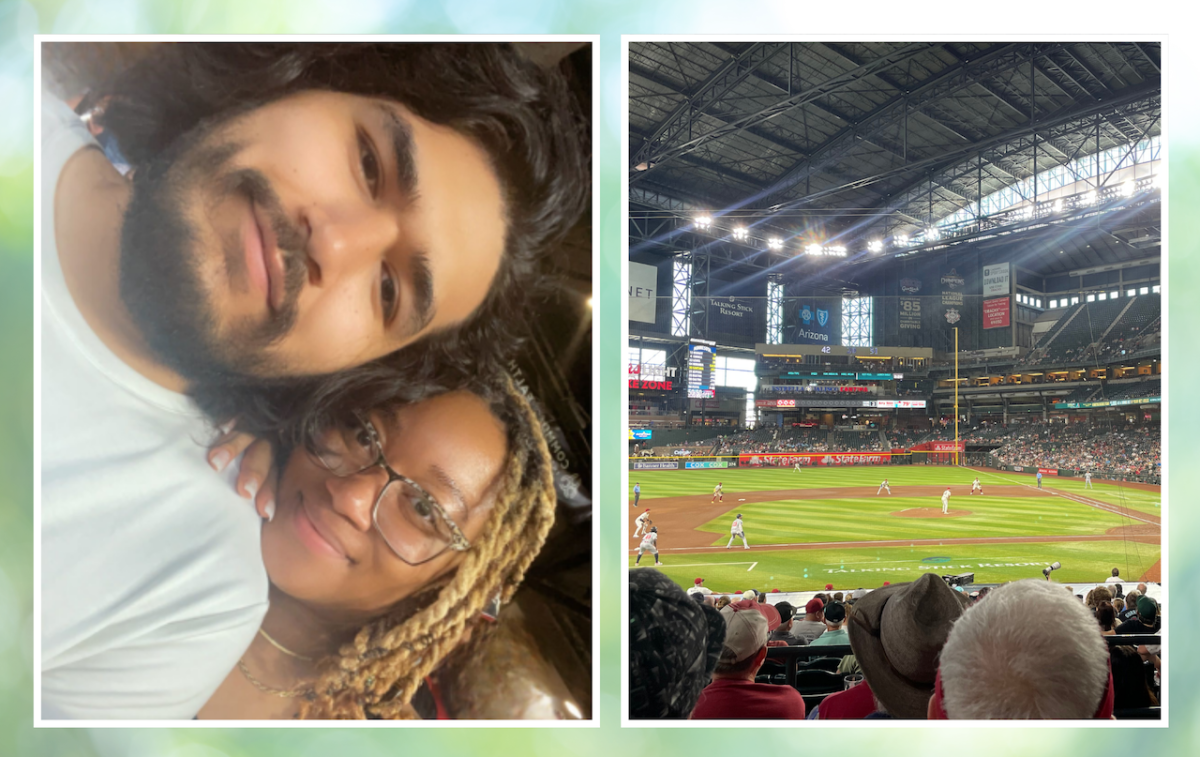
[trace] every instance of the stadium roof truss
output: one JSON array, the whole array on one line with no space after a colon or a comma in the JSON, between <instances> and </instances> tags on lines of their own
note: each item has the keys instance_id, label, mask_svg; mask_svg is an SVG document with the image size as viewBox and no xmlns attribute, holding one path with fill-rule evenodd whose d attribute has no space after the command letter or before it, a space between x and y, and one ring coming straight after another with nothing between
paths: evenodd
<instances>
[{"instance_id":1,"label":"stadium roof truss","mask_svg":"<svg viewBox=\"0 0 1200 757\"><path fill-rule=\"evenodd\" d=\"M1131 259L1160 237L1157 202L1140 194L1158 187L1141 182L1136 199L1111 191L1091 207L1042 207L1038 196L1027 197L1027 218L987 213L985 199L1006 188L1032 186L1029 178L1060 166L1059 177L1089 155L1129 152L1129 161L1158 159L1139 148L1161 134L1161 45L1156 42L1029 42L1009 43L633 42L629 51L630 250L710 249L715 258L756 270L776 271L807 244L840 245L848 263L865 262L868 240L918 234L964 210L978 217L925 241L924 250L996 238L998 226L1007 235L1051 226L1056 245L1062 240L1063 257L1047 256L1040 275ZM1102 232L1103 244L1072 244L1070 224L1088 224ZM1100 170L1081 185L1104 193L1114 172ZM730 240L726 232L739 225L750 228L748 239ZM768 239L787 239L787 250L768 249ZM697 215L711 217L711 228L696 228Z\"/></svg>"}]
</instances>

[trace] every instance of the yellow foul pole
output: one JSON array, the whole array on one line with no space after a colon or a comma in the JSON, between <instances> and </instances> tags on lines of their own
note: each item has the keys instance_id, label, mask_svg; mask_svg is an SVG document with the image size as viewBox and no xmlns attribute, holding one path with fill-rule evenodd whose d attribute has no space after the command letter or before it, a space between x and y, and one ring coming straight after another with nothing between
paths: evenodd
<instances>
[{"instance_id":1,"label":"yellow foul pole","mask_svg":"<svg viewBox=\"0 0 1200 757\"><path fill-rule=\"evenodd\" d=\"M958 399L959 391L959 357L958 334L958 328L954 327L955 345L955 369L954 392L955 434L955 446L954 457L956 465L960 465L961 461L959 457L959 403Z\"/></svg>"}]
</instances>

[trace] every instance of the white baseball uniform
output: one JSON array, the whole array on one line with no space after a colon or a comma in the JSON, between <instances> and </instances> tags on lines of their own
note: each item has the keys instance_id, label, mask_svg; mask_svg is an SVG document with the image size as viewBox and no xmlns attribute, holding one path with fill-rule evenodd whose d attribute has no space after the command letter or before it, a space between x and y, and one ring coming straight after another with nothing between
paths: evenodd
<instances>
[{"instance_id":1,"label":"white baseball uniform","mask_svg":"<svg viewBox=\"0 0 1200 757\"><path fill-rule=\"evenodd\" d=\"M942 495L942 510L943 514L948 514L948 508L949 500L951 493L949 489L946 489Z\"/></svg>"},{"instance_id":2,"label":"white baseball uniform","mask_svg":"<svg viewBox=\"0 0 1200 757\"><path fill-rule=\"evenodd\" d=\"M1089 489L1093 488L1092 486L1091 475L1090 471L1085 472L1085 488Z\"/></svg>"},{"instance_id":3,"label":"white baseball uniform","mask_svg":"<svg viewBox=\"0 0 1200 757\"><path fill-rule=\"evenodd\" d=\"M722 486L723 485L719 484L714 487L713 498L714 500L721 499L723 500L723 495Z\"/></svg>"},{"instance_id":4,"label":"white baseball uniform","mask_svg":"<svg viewBox=\"0 0 1200 757\"><path fill-rule=\"evenodd\" d=\"M980 481L977 477L972 484L972 488L971 492L973 493L978 490L982 494L982 486Z\"/></svg>"},{"instance_id":5,"label":"white baseball uniform","mask_svg":"<svg viewBox=\"0 0 1200 757\"><path fill-rule=\"evenodd\" d=\"M634 537L640 536L643 532L648 530L649 512L644 512L635 519L636 528Z\"/></svg>"},{"instance_id":6,"label":"white baseball uniform","mask_svg":"<svg viewBox=\"0 0 1200 757\"><path fill-rule=\"evenodd\" d=\"M888 480L884 479L880 485L879 489L877 492L877 496L881 492L886 490L890 496L890 488Z\"/></svg>"},{"instance_id":7,"label":"white baseball uniform","mask_svg":"<svg viewBox=\"0 0 1200 757\"><path fill-rule=\"evenodd\" d=\"M735 518L731 527L731 537L727 545L727 549L730 548L735 538L740 538L743 542L744 548L748 550L748 543L744 534L742 520L741 518Z\"/></svg>"}]
</instances>

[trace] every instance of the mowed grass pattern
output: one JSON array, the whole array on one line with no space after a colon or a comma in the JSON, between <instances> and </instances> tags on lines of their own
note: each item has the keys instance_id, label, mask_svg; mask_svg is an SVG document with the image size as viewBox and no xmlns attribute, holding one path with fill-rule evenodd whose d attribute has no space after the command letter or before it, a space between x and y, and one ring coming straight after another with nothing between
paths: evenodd
<instances>
[{"instance_id":1,"label":"mowed grass pattern","mask_svg":"<svg viewBox=\"0 0 1200 757\"><path fill-rule=\"evenodd\" d=\"M1052 561L1060 561L1063 567L1052 574L1055 581L1064 584L1102 582L1116 566L1131 585L1160 558L1158 546L1129 543L1128 554L1121 542L1047 542L993 545L841 548L761 551L736 549L714 553L665 553L659 569L681 586L691 586L695 577L704 577L706 586L717 592L742 591L746 589L793 591L819 590L831 582L837 590L880 587L885 580L894 583L914 580L927 571L941 575L974 572L978 583L998 583L1025 578L1041 578L1041 569ZM653 561L646 557L641 564L653 566ZM922 562L930 557L937 562Z\"/></svg>"},{"instance_id":2,"label":"mowed grass pattern","mask_svg":"<svg viewBox=\"0 0 1200 757\"><path fill-rule=\"evenodd\" d=\"M982 584L1040 576L1042 567L1057 559L1065 566L1053 576L1062 583L1102 581L1115 566L1134 582L1160 558L1159 546L1122 541L1062 542L1054 538L1069 535L1104 535L1108 529L1144 523L1058 496L1012 497L969 494L971 480L978 475L986 491L999 484L1035 488L1034 475L985 471L954 467L914 465L807 469L735 469L688 471L630 471L630 484L641 481L643 506L660 497L709 496L718 480L724 483L726 512L698 528L713 535L712 546L720 548L728 544L730 523L741 512L751 550L742 550L739 539L732 550L671 552L671 533L661 533L663 570L685 587L699 574L713 590L757 589L812 590L831 582L839 588L877 587L884 581L910 581L931 570L940 574L973 572ZM885 476L892 487L917 486L952 487L951 509L971 511L966 516L913 518L892 515L909 508L941 508L940 497L866 496L810 499L800 496L762 503L737 503L740 492L867 487L876 489ZM1097 483L1085 491L1083 480L1044 477L1042 488L1090 498L1159 516L1159 493ZM1047 541L1030 543L921 546L838 547L785 550L755 550L763 545L818 544L845 542L1045 536ZM946 563L922 564L925 557L949 557Z\"/></svg>"},{"instance_id":3,"label":"mowed grass pattern","mask_svg":"<svg viewBox=\"0 0 1200 757\"><path fill-rule=\"evenodd\" d=\"M872 497L810 500L793 499L764 503L734 503L734 511L742 513L746 536L751 545L908 539L939 539L1050 535L1054 536L1103 534L1107 529L1128 524L1128 519L1059 497L1010 498L987 495L953 496L950 502L951 510L967 510L971 515L942 516L940 498L889 497L885 494ZM703 525L700 529L720 535L713 543L727 543L730 525L736 512L732 511ZM912 508L937 508L939 515L927 518L900 517L892 513Z\"/></svg>"}]
</instances>

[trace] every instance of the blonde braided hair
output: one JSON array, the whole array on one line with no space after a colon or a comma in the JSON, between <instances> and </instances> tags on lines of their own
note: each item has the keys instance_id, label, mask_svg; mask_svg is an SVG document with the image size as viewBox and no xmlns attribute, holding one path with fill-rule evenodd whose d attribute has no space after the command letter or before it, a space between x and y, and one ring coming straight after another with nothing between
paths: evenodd
<instances>
[{"instance_id":1,"label":"blonde braided hair","mask_svg":"<svg viewBox=\"0 0 1200 757\"><path fill-rule=\"evenodd\" d=\"M508 432L509 454L503 484L478 540L473 543L455 573L427 589L406 606L421 609L394 610L362 627L353 640L320 664L321 674L300 703L300 719L418 719L410 702L424 680L460 642L483 608L498 594L503 604L511 599L542 546L553 523L556 501L550 455L540 419L524 394L505 375L501 397L493 404Z\"/></svg>"}]
</instances>

